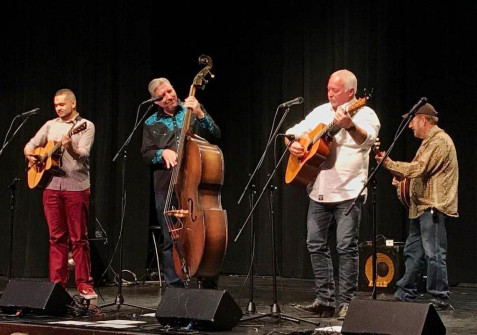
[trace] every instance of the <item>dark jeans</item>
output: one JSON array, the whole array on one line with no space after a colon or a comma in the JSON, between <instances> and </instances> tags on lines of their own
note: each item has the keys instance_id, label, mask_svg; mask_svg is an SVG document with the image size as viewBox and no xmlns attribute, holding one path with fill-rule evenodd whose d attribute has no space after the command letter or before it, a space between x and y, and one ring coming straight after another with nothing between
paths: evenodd
<instances>
[{"instance_id":1,"label":"dark jeans","mask_svg":"<svg viewBox=\"0 0 477 335\"><path fill-rule=\"evenodd\" d=\"M164 266L164 279L167 284L171 286L183 286L182 280L180 278L177 274L175 270L172 253L173 249L173 246L169 231L166 220L164 216L164 209L167 196L167 193L155 193L155 202L157 214L158 221L161 226L161 230L163 237L163 248L162 250ZM174 196L174 204L178 204L177 203Z\"/></svg>"},{"instance_id":2,"label":"dark jeans","mask_svg":"<svg viewBox=\"0 0 477 335\"><path fill-rule=\"evenodd\" d=\"M426 210L420 217L410 220L410 225L409 234L404 247L405 265L405 274L397 283L398 288L395 295L401 300L408 301L414 301L417 296L417 284L418 276L423 265L427 265L427 282L426 284L427 292L437 299L446 303L450 301L446 260L447 246L447 240L445 222L446 215L436 210Z\"/></svg>"},{"instance_id":3,"label":"dark jeans","mask_svg":"<svg viewBox=\"0 0 477 335\"><path fill-rule=\"evenodd\" d=\"M155 201L157 214L161 227L161 231L163 235L163 250L162 250L164 266L164 279L168 285L178 287L184 286L183 282L177 274L174 266L173 257L173 246L166 220L163 213L167 196L167 193L155 193ZM204 278L202 282L202 287L207 288L214 289L218 288L218 283L220 274L210 278ZM174 196L171 203L177 208L177 200Z\"/></svg>"},{"instance_id":4,"label":"dark jeans","mask_svg":"<svg viewBox=\"0 0 477 335\"><path fill-rule=\"evenodd\" d=\"M358 245L359 225L361 217L362 197L346 216L345 215L354 199L347 201L336 203L319 203L310 199L307 221L307 247L310 255L315 281L315 286L316 300L322 305L336 307L335 294L335 283L333 275L333 267L331 255L329 247L329 241L332 229L336 228L336 246L339 259L339 300L341 304L345 303L349 303L356 294L358 283L358 272L359 256Z\"/></svg>"}]
</instances>

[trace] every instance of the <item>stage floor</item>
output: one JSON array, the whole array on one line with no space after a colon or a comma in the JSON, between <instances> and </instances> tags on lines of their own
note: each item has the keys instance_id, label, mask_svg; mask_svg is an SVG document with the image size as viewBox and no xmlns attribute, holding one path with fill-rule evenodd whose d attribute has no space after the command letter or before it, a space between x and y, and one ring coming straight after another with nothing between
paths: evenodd
<instances>
[{"instance_id":1,"label":"stage floor","mask_svg":"<svg viewBox=\"0 0 477 335\"><path fill-rule=\"evenodd\" d=\"M95 288L100 297L89 306L83 316L74 316L70 312L60 317L54 317L37 313L27 313L17 316L4 313L0 314L0 335L13 333L35 335L47 334L51 335L86 334L116 335L129 334L302 334L341 334L342 321L332 318L316 318L311 314L294 309L294 304L304 304L311 303L314 297L312 280L277 278L275 291L272 277L253 277L253 286L245 276L234 276L222 275L219 282L221 298L216 302L204 301L202 306L224 313L233 313L230 303L225 297L229 297L233 305L242 311L243 315L238 321L234 322L231 330L217 330L191 328L165 325L159 323L156 314L162 298L168 290L165 284L161 287L158 282L127 282L120 287L116 285ZM452 303L454 310L438 311L438 317L444 325L447 334L477 334L477 324L475 320L477 309L477 284L460 284L451 288ZM389 323L394 318L403 318L398 322L409 323L412 318L409 310L405 313L389 315ZM358 299L365 300L373 300L371 292L359 292ZM361 311L364 323L368 317L373 318L377 311ZM4 292L7 280L4 278L0 280L0 290ZM70 287L67 292L73 297L78 293ZM229 303L224 307L217 305L224 301ZM230 318L221 316L225 321ZM195 314L196 310L187 312ZM377 295L376 301L382 297ZM426 302L424 294L422 302ZM398 301L391 304L400 304Z\"/></svg>"}]
</instances>

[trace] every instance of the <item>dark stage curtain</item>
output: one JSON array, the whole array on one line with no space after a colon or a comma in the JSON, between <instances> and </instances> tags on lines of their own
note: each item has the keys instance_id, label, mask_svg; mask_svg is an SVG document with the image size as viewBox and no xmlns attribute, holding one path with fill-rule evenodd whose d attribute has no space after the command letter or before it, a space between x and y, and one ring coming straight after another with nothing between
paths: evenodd
<instances>
[{"instance_id":1,"label":"dark stage curtain","mask_svg":"<svg viewBox=\"0 0 477 335\"><path fill-rule=\"evenodd\" d=\"M138 129L127 148L127 159L111 160L131 132L139 103L148 98L147 84L154 77L164 76L170 79L181 98L185 98L195 75L202 68L196 62L201 53L212 57L215 77L196 95L221 128L223 136L218 143L225 158L225 180L222 190L222 204L228 215L229 242L222 273L245 274L249 271L251 246L250 223L243 224L250 211L248 189L241 203L237 203L265 148L275 116L279 120L284 111L276 108L281 103L302 95L305 104L292 106L281 128L282 132L300 120L316 106L327 101L326 88L328 77L335 69L346 68L358 75L358 95L374 90L368 104L377 112L382 125L380 135L382 149L387 150L404 115L423 95L440 111L440 126L454 138L460 162L459 218L450 220L448 261L451 283L476 282L475 174L467 158L474 159L472 135L476 117L470 102L476 79L475 53L471 36L477 31L474 21L476 6L472 1L458 6L428 2L409 6L399 1L306 1L229 3L214 8L221 14L213 14L201 4L175 5L152 1L116 1L114 5L77 3L17 4L17 11L2 14L1 53L0 134L6 134L14 115L36 107L41 107L41 114L30 118L0 157L0 168L4 171L0 186L5 191L0 200L2 253L0 271L6 274L11 214L8 186L16 176L22 177L16 192L13 247L14 277L46 276L48 241L39 191L26 188L22 147L45 120L54 117L52 98L57 88L70 87L77 94L80 113L96 124L96 138L92 155L92 236L100 221L108 235L108 245L93 240L93 262L101 273L114 255L113 270L118 270L116 246L120 235L122 206L122 170L125 161L125 186L127 193L124 222L124 267L142 275L146 260L149 220L155 215L150 210L149 172L139 153L142 128ZM286 277L312 278L306 245L306 214L308 202L305 191L284 183L287 154L272 179L276 256L278 275ZM284 149L282 141L273 142L252 183L256 188L255 201L265 188L252 218L256 228L255 271L256 275L271 275L272 265L269 191L266 183ZM383 169L376 174L376 221L379 237L404 242L407 231L406 214L391 185L391 175ZM420 143L407 129L396 142L391 158L410 161ZM360 241L372 239L373 198L369 196L364 208ZM373 154L370 166L376 165Z\"/></svg>"}]
</instances>

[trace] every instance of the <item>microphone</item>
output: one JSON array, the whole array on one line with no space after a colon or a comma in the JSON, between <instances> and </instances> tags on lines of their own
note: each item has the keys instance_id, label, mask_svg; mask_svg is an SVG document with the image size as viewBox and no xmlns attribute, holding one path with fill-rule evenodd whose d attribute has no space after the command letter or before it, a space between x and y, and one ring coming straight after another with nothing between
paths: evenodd
<instances>
[{"instance_id":1,"label":"microphone","mask_svg":"<svg viewBox=\"0 0 477 335\"><path fill-rule=\"evenodd\" d=\"M413 106L409 112L403 115L403 118L406 118L410 116L414 116L420 107L421 107L427 103L427 98L425 97L421 97L421 99Z\"/></svg>"},{"instance_id":2,"label":"microphone","mask_svg":"<svg viewBox=\"0 0 477 335\"><path fill-rule=\"evenodd\" d=\"M296 136L292 134L277 134L277 136L284 137L291 141L295 140L296 138Z\"/></svg>"},{"instance_id":3,"label":"microphone","mask_svg":"<svg viewBox=\"0 0 477 335\"><path fill-rule=\"evenodd\" d=\"M144 104L153 102L158 101L162 101L163 97L164 96L157 96L159 97L152 98L142 102L141 104Z\"/></svg>"},{"instance_id":4,"label":"microphone","mask_svg":"<svg viewBox=\"0 0 477 335\"><path fill-rule=\"evenodd\" d=\"M35 109L25 112L22 113L17 116L19 117L27 117L29 116L38 114L40 110L40 108L35 108Z\"/></svg>"},{"instance_id":5,"label":"microphone","mask_svg":"<svg viewBox=\"0 0 477 335\"><path fill-rule=\"evenodd\" d=\"M279 108L284 107L289 107L296 104L301 104L305 101L304 100L302 97L298 97L294 99L286 102L279 105Z\"/></svg>"}]
</instances>

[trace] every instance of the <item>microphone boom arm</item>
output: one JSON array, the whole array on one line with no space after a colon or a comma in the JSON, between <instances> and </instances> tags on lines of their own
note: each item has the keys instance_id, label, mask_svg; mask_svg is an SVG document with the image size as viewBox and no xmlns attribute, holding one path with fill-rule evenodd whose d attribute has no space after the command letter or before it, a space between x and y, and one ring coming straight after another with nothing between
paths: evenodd
<instances>
[{"instance_id":1,"label":"microphone boom arm","mask_svg":"<svg viewBox=\"0 0 477 335\"><path fill-rule=\"evenodd\" d=\"M262 155L255 169L251 175L237 203L238 205L241 202L249 187L249 186L258 170L261 166L271 142L278 135L276 135L281 126L290 110L290 109L291 108L287 107L280 120L272 135L270 136Z\"/></svg>"},{"instance_id":2,"label":"microphone boom arm","mask_svg":"<svg viewBox=\"0 0 477 335\"><path fill-rule=\"evenodd\" d=\"M8 134L9 134L13 124L14 120L20 116L18 114L12 121L6 135L5 136L4 143L0 149L0 157L3 152L3 151L6 147L11 141L15 136L20 129L26 122L28 120L29 116L26 116L23 120L21 124L19 125L10 138L10 139L7 140Z\"/></svg>"}]
</instances>

